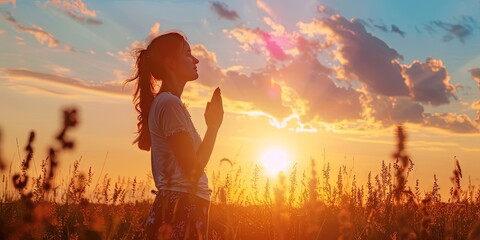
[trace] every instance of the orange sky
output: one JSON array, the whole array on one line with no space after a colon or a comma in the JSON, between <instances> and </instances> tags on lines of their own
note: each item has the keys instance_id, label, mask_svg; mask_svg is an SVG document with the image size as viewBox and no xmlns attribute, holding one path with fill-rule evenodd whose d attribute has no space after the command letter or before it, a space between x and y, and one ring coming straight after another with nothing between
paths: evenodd
<instances>
[{"instance_id":1,"label":"orange sky","mask_svg":"<svg viewBox=\"0 0 480 240\"><path fill-rule=\"evenodd\" d=\"M428 7L436 9L413 17L391 14L404 5L374 3L378 12L362 6L351 6L344 1L333 1L320 4L307 1L304 5L288 3L275 5L268 1L256 0L243 6L235 1L218 4L191 1L155 3L149 1L105 3L85 0L83 5L73 5L68 1L47 1L37 4L12 1L0 2L3 8L0 23L0 128L2 132L2 155L15 169L19 169L18 142L21 156L30 130L37 131L35 163L37 169L61 124L61 109L72 106L79 109L80 125L69 134L78 143L74 151L61 155L61 171L65 174L73 160L82 158L81 166L85 171L90 165L98 175L108 154L103 173L111 176L144 177L150 173L150 155L131 145L136 127L136 114L131 103L130 86L122 90L120 83L131 74L132 59L129 52L144 45L145 40L170 29L181 29L188 37L194 54L199 60L199 80L187 85L182 99L187 105L200 135L205 131L203 116L204 107L217 85L222 88L226 114L213 155L207 167L209 172L219 169L220 159L227 158L241 166L249 175L266 150L273 148L284 149L290 159L290 167L296 162L299 169L306 169L310 158L316 159L321 167L324 158L332 164L331 180L335 180L340 164L352 168L360 184L364 184L369 170L374 174L379 172L382 160L392 162L391 155L395 147L394 127L399 123L405 124L409 139L407 149L416 165L410 180L419 179L421 187L427 190L431 188L434 173L438 176L442 194L447 196L456 155L464 171L463 187L471 175L473 184L480 184L478 172L480 150L478 113L479 107L480 58L477 21L470 9L459 5L445 6L418 6L418 11ZM194 12L182 13L182 9L198 9ZM452 31L453 26L463 29L462 33ZM142 12L145 18L137 18L138 12Z\"/></svg>"}]
</instances>

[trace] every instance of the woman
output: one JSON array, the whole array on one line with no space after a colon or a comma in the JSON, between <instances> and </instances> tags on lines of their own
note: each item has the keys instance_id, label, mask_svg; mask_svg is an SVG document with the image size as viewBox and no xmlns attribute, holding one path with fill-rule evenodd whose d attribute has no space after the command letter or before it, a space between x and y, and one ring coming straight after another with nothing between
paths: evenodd
<instances>
[{"instance_id":1,"label":"woman","mask_svg":"<svg viewBox=\"0 0 480 240\"><path fill-rule=\"evenodd\" d=\"M151 151L151 160L153 176L158 191L146 223L146 234L149 239L206 239L210 196L211 191L208 186L208 182L204 169L211 155L219 128L223 120L223 112L222 99L219 88L215 89L211 101L207 103L204 115L207 127L203 141L199 136L181 99L182 94L185 84L198 78L197 68L198 60L191 53L190 47L184 36L178 33L173 32L161 35L152 40L146 49L139 50L136 62L136 74L125 82L137 81L133 99L135 107L139 114L137 118L138 135L134 142L141 150ZM158 93L154 92L154 81L161 81L161 86Z\"/></svg>"}]
</instances>

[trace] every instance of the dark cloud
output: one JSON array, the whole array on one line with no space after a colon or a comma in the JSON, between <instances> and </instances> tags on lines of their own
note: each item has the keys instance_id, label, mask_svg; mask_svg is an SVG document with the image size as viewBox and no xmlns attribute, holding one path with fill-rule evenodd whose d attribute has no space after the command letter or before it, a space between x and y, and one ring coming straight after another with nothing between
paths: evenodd
<instances>
[{"instance_id":1,"label":"dark cloud","mask_svg":"<svg viewBox=\"0 0 480 240\"><path fill-rule=\"evenodd\" d=\"M469 71L471 74L472 79L476 82L477 82L477 85L480 89L480 68L472 68L474 69L470 69Z\"/></svg>"},{"instance_id":2,"label":"dark cloud","mask_svg":"<svg viewBox=\"0 0 480 240\"><path fill-rule=\"evenodd\" d=\"M388 29L386 25L382 24L383 25L374 24L373 26L378 29L385 33L388 33Z\"/></svg>"},{"instance_id":3,"label":"dark cloud","mask_svg":"<svg viewBox=\"0 0 480 240\"><path fill-rule=\"evenodd\" d=\"M429 33L433 33L435 30L439 30L445 33L441 39L446 42L457 39L464 44L465 40L473 34L476 24L475 20L471 17L467 16L463 16L455 23L451 23L439 20L430 22L426 27L426 29Z\"/></svg>"},{"instance_id":4,"label":"dark cloud","mask_svg":"<svg viewBox=\"0 0 480 240\"><path fill-rule=\"evenodd\" d=\"M73 19L77 21L85 24L94 25L99 25L103 23L101 20L94 18L93 18L82 16L69 10L65 10L65 13Z\"/></svg>"},{"instance_id":5,"label":"dark cloud","mask_svg":"<svg viewBox=\"0 0 480 240\"><path fill-rule=\"evenodd\" d=\"M414 61L411 65L405 67L405 76L407 80L407 84L410 88L413 100L415 100L427 104L436 105L440 105L449 103L449 97L452 97L455 91L455 87L449 83L449 77L446 69L441 60L430 58L428 58L424 64L418 61Z\"/></svg>"},{"instance_id":6,"label":"dark cloud","mask_svg":"<svg viewBox=\"0 0 480 240\"><path fill-rule=\"evenodd\" d=\"M398 34L402 37L406 36L405 35L405 32L400 29L399 27L394 24L391 24L390 29L390 31L387 25L381 22L379 23L373 19L369 18L368 17L368 22L362 19L355 19L355 20L363 25L364 25L365 28L372 29L377 29L383 32L384 33L394 33Z\"/></svg>"},{"instance_id":7,"label":"dark cloud","mask_svg":"<svg viewBox=\"0 0 480 240\"><path fill-rule=\"evenodd\" d=\"M347 75L355 75L358 79L370 92L387 96L408 96L409 90L401 73L403 69L398 61L404 59L398 52L391 48L384 42L366 31L364 26L356 20L350 21L338 15L330 18L326 18L319 20L314 20L319 27L329 29L332 33L333 41L339 43L339 53L341 57L342 68Z\"/></svg>"},{"instance_id":8,"label":"dark cloud","mask_svg":"<svg viewBox=\"0 0 480 240\"><path fill-rule=\"evenodd\" d=\"M211 2L211 9L221 18L222 18L233 21L239 19L239 15L233 10L230 10L226 4L225 3L217 2Z\"/></svg>"},{"instance_id":9,"label":"dark cloud","mask_svg":"<svg viewBox=\"0 0 480 240\"><path fill-rule=\"evenodd\" d=\"M389 30L393 33L396 33L400 35L402 37L406 36L405 35L405 32L401 30L400 29L400 28L395 25L391 25L391 30Z\"/></svg>"},{"instance_id":10,"label":"dark cloud","mask_svg":"<svg viewBox=\"0 0 480 240\"><path fill-rule=\"evenodd\" d=\"M358 18L357 17L356 21L362 24L365 28L372 29L372 26L366 21L362 19Z\"/></svg>"}]
</instances>

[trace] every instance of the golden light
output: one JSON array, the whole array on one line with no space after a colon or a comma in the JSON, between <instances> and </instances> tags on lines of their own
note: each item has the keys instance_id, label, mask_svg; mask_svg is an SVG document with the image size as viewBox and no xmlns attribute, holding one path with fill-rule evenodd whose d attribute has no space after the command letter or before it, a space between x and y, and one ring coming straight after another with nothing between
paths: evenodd
<instances>
[{"instance_id":1,"label":"golden light","mask_svg":"<svg viewBox=\"0 0 480 240\"><path fill-rule=\"evenodd\" d=\"M261 158L261 162L260 162L264 170L268 175L273 176L277 176L279 172L284 172L284 173L288 170L289 166L289 158L287 153L284 149L276 148L270 148L266 150L262 154Z\"/></svg>"}]
</instances>

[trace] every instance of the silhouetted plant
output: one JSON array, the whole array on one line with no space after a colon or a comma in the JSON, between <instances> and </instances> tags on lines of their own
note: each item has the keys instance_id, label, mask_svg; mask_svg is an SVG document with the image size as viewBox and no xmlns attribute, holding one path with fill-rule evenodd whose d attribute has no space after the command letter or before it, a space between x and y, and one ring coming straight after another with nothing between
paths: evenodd
<instances>
[{"instance_id":1,"label":"silhouetted plant","mask_svg":"<svg viewBox=\"0 0 480 240\"><path fill-rule=\"evenodd\" d=\"M6 167L5 163L4 162L3 155L2 146L1 148L2 144L2 132L0 128L0 171L3 171Z\"/></svg>"},{"instance_id":2,"label":"silhouetted plant","mask_svg":"<svg viewBox=\"0 0 480 240\"><path fill-rule=\"evenodd\" d=\"M412 162L410 158L406 152L406 148L407 136L401 125L399 125L396 130L397 142L397 150L393 153L393 157L396 161L395 162L395 177L396 181L394 193L396 201L399 203L403 200L402 198L406 192L406 186L408 174L411 170Z\"/></svg>"}]
</instances>

